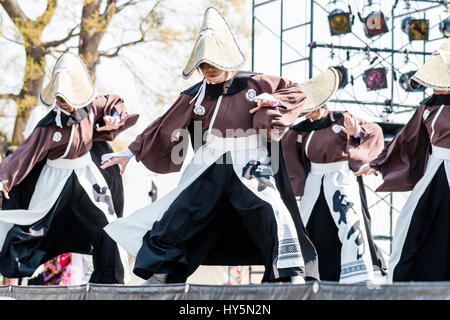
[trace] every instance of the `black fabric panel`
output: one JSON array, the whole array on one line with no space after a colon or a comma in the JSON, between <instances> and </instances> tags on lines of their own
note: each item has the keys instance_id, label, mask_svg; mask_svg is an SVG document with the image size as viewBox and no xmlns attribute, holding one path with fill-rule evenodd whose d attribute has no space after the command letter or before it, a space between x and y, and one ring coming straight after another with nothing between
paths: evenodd
<instances>
[{"instance_id":1,"label":"black fabric panel","mask_svg":"<svg viewBox=\"0 0 450 320\"><path fill-rule=\"evenodd\" d=\"M290 127L292 129L301 132L309 132L314 130L318 130L329 127L330 126L332 122L339 120L343 115L343 113L339 112L329 112L327 116L325 118L318 120L314 121L310 121L309 119L304 120L297 124Z\"/></svg>"},{"instance_id":2,"label":"black fabric panel","mask_svg":"<svg viewBox=\"0 0 450 320\"><path fill-rule=\"evenodd\" d=\"M312 211L306 228L311 239L317 251L319 262L319 268L321 280L332 281L339 281L341 268L341 252L342 244L338 236L338 228L332 217L331 213L325 198L323 188L323 181L322 183L319 196ZM359 187L361 203L363 218L366 229L372 261L373 267L375 271L380 271L386 275L386 265L381 252L376 245L371 233L371 221L367 203L364 185L362 179L357 179Z\"/></svg>"},{"instance_id":3,"label":"black fabric panel","mask_svg":"<svg viewBox=\"0 0 450 320\"><path fill-rule=\"evenodd\" d=\"M227 265L231 266L246 265L264 265L264 261L257 248L243 224L238 214L231 206L229 201L223 200L218 206L217 210L219 210L217 216L210 224L207 228L198 234L187 246L193 248L204 241L208 241L212 242L213 251L210 249L202 263L204 265ZM216 242L212 241L213 235L216 235ZM229 258L224 261L224 256Z\"/></svg>"},{"instance_id":4,"label":"black fabric panel","mask_svg":"<svg viewBox=\"0 0 450 320\"><path fill-rule=\"evenodd\" d=\"M74 124L76 124L80 122L86 117L87 117L89 113L92 108L92 103L87 106L82 108L76 109L72 112L70 116L67 115L63 113L61 113L61 124L64 126L70 126ZM44 127L56 122L55 117L56 119L56 112L52 110L43 118L38 122L37 127Z\"/></svg>"},{"instance_id":5,"label":"black fabric panel","mask_svg":"<svg viewBox=\"0 0 450 320\"><path fill-rule=\"evenodd\" d=\"M364 221L365 226L367 234L371 256L374 268L374 270L380 271L383 275L387 275L387 266L380 249L378 247L373 239L371 228L371 218L368 206L365 188L362 176L358 176L357 180L359 187L360 193L361 205Z\"/></svg>"},{"instance_id":6,"label":"black fabric panel","mask_svg":"<svg viewBox=\"0 0 450 320\"><path fill-rule=\"evenodd\" d=\"M450 280L450 187L448 182L444 164L443 162L420 199L414 211L403 247L400 259L397 265L393 271L393 281L446 281Z\"/></svg>"},{"instance_id":7,"label":"black fabric panel","mask_svg":"<svg viewBox=\"0 0 450 320\"><path fill-rule=\"evenodd\" d=\"M93 161L98 168L105 180L111 192L113 202L115 211L118 217L122 217L124 208L124 190L122 177L120 174L120 170L119 166L112 166L105 169L100 169L101 163L101 155L108 153L112 153L113 151L110 145L107 141L94 141L91 150L90 150Z\"/></svg>"},{"instance_id":8,"label":"black fabric panel","mask_svg":"<svg viewBox=\"0 0 450 320\"><path fill-rule=\"evenodd\" d=\"M247 87L247 83L248 79L258 73L247 71L238 71L236 75L231 79L227 81L221 83L215 84L206 84L205 98L217 98L221 95L232 95L237 93L243 90ZM194 95L199 91L202 84L203 80L182 92L185 94Z\"/></svg>"},{"instance_id":9,"label":"black fabric panel","mask_svg":"<svg viewBox=\"0 0 450 320\"><path fill-rule=\"evenodd\" d=\"M102 283L123 283L123 269L115 242L109 237L103 229L108 223L103 213L91 202L89 197L79 183L74 172L68 179L60 195L48 214L43 218L32 225L22 226L15 225L8 233L0 254L0 273L6 277L19 278L31 276L39 265L58 255L66 252L91 253L91 246L93 249L94 271L89 282Z\"/></svg>"},{"instance_id":10,"label":"black fabric panel","mask_svg":"<svg viewBox=\"0 0 450 320\"><path fill-rule=\"evenodd\" d=\"M277 237L276 222L271 205L256 196L242 184L235 174L231 164L213 164L176 199L162 217L143 238L143 244L137 255L133 273L147 280L153 273L168 273L167 282L184 282L189 275L201 264L230 265L265 264L266 270L263 281L271 281L277 278L284 278L300 274L304 270L293 268L274 270L277 254Z\"/></svg>"},{"instance_id":11,"label":"black fabric panel","mask_svg":"<svg viewBox=\"0 0 450 320\"><path fill-rule=\"evenodd\" d=\"M328 281L339 281L341 268L341 251L342 245L338 235L338 229L333 219L324 195L323 185L322 183L319 196L312 211L306 227L311 240L316 248L318 256L320 279Z\"/></svg>"},{"instance_id":12,"label":"black fabric panel","mask_svg":"<svg viewBox=\"0 0 450 320\"><path fill-rule=\"evenodd\" d=\"M436 105L450 105L450 96L448 95L444 95L434 94L429 97L426 98L419 103L421 104L425 104L429 106Z\"/></svg>"},{"instance_id":13,"label":"black fabric panel","mask_svg":"<svg viewBox=\"0 0 450 320\"><path fill-rule=\"evenodd\" d=\"M24 209L28 209L30 201L35 189L36 184L46 160L37 163L21 183L15 186L10 190L9 195L10 199L6 199L3 195L2 204L2 210Z\"/></svg>"},{"instance_id":14,"label":"black fabric panel","mask_svg":"<svg viewBox=\"0 0 450 320\"><path fill-rule=\"evenodd\" d=\"M298 238L300 242L303 257L305 264L307 280L320 279L318 264L318 257L317 252L303 224L298 206L289 178L282 148L282 144L279 142L279 169L275 176L277 187L280 192L283 201L290 212L297 231ZM271 150L273 146L269 145L269 150Z\"/></svg>"}]
</instances>

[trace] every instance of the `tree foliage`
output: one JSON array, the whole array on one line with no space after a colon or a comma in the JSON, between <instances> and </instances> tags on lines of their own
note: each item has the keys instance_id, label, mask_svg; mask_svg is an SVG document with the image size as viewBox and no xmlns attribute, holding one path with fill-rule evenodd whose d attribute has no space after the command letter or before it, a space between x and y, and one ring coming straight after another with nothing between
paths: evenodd
<instances>
[{"instance_id":1,"label":"tree foliage","mask_svg":"<svg viewBox=\"0 0 450 320\"><path fill-rule=\"evenodd\" d=\"M0 92L0 99L14 101L17 109L13 133L10 143L16 145L23 141L23 131L31 111L39 102L39 96L48 67L48 63L64 52L70 51L78 53L88 67L91 77L95 80L97 67L102 58L121 59L136 75L141 84L145 86L147 81L142 75L138 75L134 65L122 55L122 51L153 44L157 49L152 56L163 55L177 45L195 37L198 25L182 28L172 27L179 21L169 20L178 15L185 16L186 20L194 18L186 10L186 0L96 0L70 1L72 6L77 8L77 12L62 6L68 2L53 0L47 0L45 9L35 20L28 17L18 0L0 0L4 21L6 14L16 30L5 30L3 21L0 37L19 45L25 54L24 74L21 88L15 92ZM241 11L245 0L204 0L203 9L210 5L215 6L225 14ZM66 31L58 29L59 38L54 36L49 40L43 40L49 36L43 36L58 11L63 11L63 21ZM114 18L123 23L114 25ZM108 41L104 41L106 35L109 36ZM106 43L114 45L106 47ZM162 97L156 103L163 101ZM173 5L178 2L179 6Z\"/></svg>"}]
</instances>

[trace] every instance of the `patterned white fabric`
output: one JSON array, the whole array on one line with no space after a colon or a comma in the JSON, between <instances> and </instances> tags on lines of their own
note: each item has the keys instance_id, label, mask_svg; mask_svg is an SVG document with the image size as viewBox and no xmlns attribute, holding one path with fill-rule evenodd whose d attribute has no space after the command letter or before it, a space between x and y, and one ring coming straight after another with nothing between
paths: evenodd
<instances>
[{"instance_id":1,"label":"patterned white fabric","mask_svg":"<svg viewBox=\"0 0 450 320\"><path fill-rule=\"evenodd\" d=\"M268 150L260 143L258 134L240 138L221 138L210 134L205 144L198 149L191 161L184 171L177 187L162 198L153 203L140 209L129 216L118 219L105 227L105 231L122 247L135 257L142 245L142 239L147 232L152 229L153 224L161 219L164 214L177 197L207 169L226 152L230 152L234 171L244 185L257 196L272 205L277 223L279 248L277 268L299 267L304 268L304 262L301 255L299 242L295 226L289 211L284 204L276 187L271 166L267 161ZM258 179L247 179L242 175L243 169L251 163L258 163L256 170L266 172L271 186L259 191Z\"/></svg>"},{"instance_id":2,"label":"patterned white fabric","mask_svg":"<svg viewBox=\"0 0 450 320\"><path fill-rule=\"evenodd\" d=\"M300 212L305 229L308 223L313 209L320 194L321 187L323 186L324 194L329 210L338 229L338 236L342 243L341 252L341 266L340 283L352 283L369 281L373 282L374 276L372 263L366 230L363 218L358 183L346 160L341 162L320 164L321 163L312 163L310 172L307 177L305 184L304 193L300 201Z\"/></svg>"}]
</instances>

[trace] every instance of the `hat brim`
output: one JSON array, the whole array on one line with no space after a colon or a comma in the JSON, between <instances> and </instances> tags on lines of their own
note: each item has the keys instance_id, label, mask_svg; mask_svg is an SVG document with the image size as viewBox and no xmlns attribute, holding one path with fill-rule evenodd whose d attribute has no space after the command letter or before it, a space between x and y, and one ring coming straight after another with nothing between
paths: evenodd
<instances>
[{"instance_id":1,"label":"hat brim","mask_svg":"<svg viewBox=\"0 0 450 320\"><path fill-rule=\"evenodd\" d=\"M211 7L206 10L201 29L200 35L196 42L186 65L182 73L183 79L188 79L197 68L203 63L207 63L223 71L237 71L244 65L246 60L244 55L240 49L228 24L224 18L217 9Z\"/></svg>"},{"instance_id":2,"label":"hat brim","mask_svg":"<svg viewBox=\"0 0 450 320\"><path fill-rule=\"evenodd\" d=\"M306 98L305 104L302 110L303 114L311 112L317 110L323 106L333 97L337 90L339 85L339 76L338 71L330 67L317 76L312 78L307 81L301 86L305 92Z\"/></svg>"},{"instance_id":3,"label":"hat brim","mask_svg":"<svg viewBox=\"0 0 450 320\"><path fill-rule=\"evenodd\" d=\"M58 96L64 99L68 105L76 109L81 108L91 103L95 97L96 93L95 87L93 85L86 67L82 61L77 55L70 53L64 53L55 63L50 81L42 90L40 94L40 101L42 105L48 109L53 108Z\"/></svg>"}]
</instances>

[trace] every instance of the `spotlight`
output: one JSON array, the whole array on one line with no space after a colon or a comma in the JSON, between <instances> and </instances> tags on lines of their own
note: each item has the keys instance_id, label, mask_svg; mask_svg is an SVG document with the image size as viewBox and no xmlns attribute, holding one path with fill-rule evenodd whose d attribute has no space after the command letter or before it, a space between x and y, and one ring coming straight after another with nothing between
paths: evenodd
<instances>
[{"instance_id":1,"label":"spotlight","mask_svg":"<svg viewBox=\"0 0 450 320\"><path fill-rule=\"evenodd\" d=\"M361 20L364 24L364 30L367 37L369 38L388 32L388 29L386 24L386 20L383 13L380 11L372 11L366 18L362 18L360 17Z\"/></svg>"},{"instance_id":2,"label":"spotlight","mask_svg":"<svg viewBox=\"0 0 450 320\"><path fill-rule=\"evenodd\" d=\"M342 66L333 66L334 69L336 69L339 75L339 84L338 89L344 88L348 83L348 73L346 68Z\"/></svg>"},{"instance_id":3,"label":"spotlight","mask_svg":"<svg viewBox=\"0 0 450 320\"><path fill-rule=\"evenodd\" d=\"M399 81L400 85L405 91L409 92L413 92L424 91L426 88L417 82L413 80L411 82L411 78L416 72L416 70L413 70L406 73L404 73L400 76Z\"/></svg>"},{"instance_id":4,"label":"spotlight","mask_svg":"<svg viewBox=\"0 0 450 320\"><path fill-rule=\"evenodd\" d=\"M364 72L364 77L363 77L368 91L375 90L377 90L387 88L387 84L386 73L385 68L371 68L373 69L369 69Z\"/></svg>"},{"instance_id":5,"label":"spotlight","mask_svg":"<svg viewBox=\"0 0 450 320\"><path fill-rule=\"evenodd\" d=\"M335 35L340 35L345 34L351 32L350 12L344 12L343 10L339 9L334 9L330 14L328 17L330 30L332 36Z\"/></svg>"},{"instance_id":6,"label":"spotlight","mask_svg":"<svg viewBox=\"0 0 450 320\"><path fill-rule=\"evenodd\" d=\"M409 39L410 41L415 40L428 40L429 26L428 20L426 19L414 19L410 17L406 17L408 18L404 18L401 22L401 27L402 31L403 31L409 35Z\"/></svg>"},{"instance_id":7,"label":"spotlight","mask_svg":"<svg viewBox=\"0 0 450 320\"><path fill-rule=\"evenodd\" d=\"M443 35L445 37L449 38L450 36L450 20L448 16L445 20L441 21L439 25L439 29Z\"/></svg>"}]
</instances>

